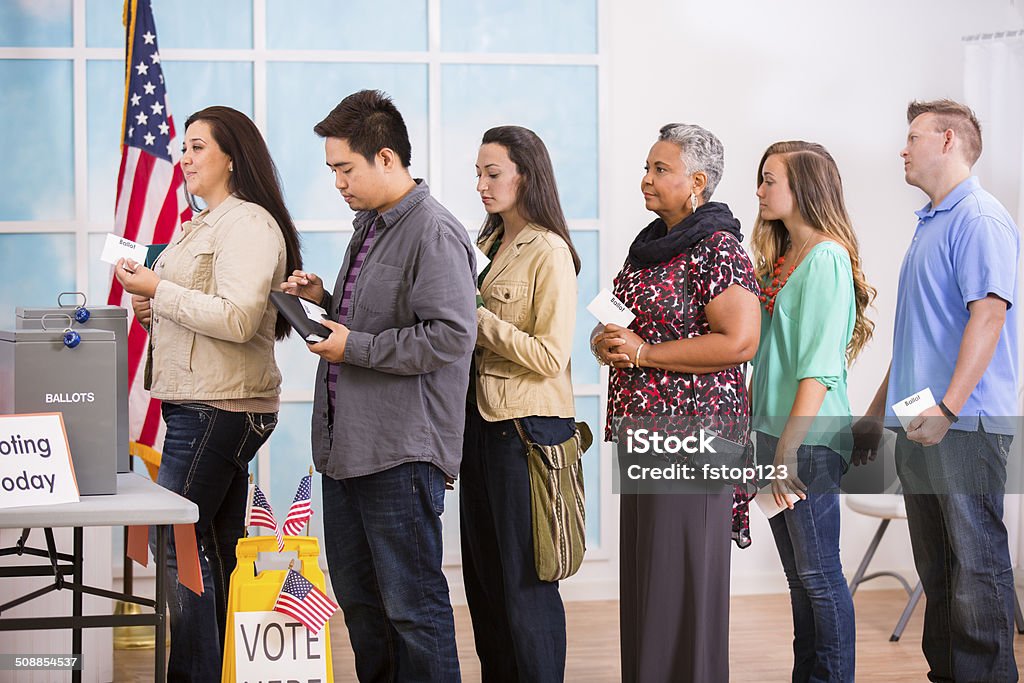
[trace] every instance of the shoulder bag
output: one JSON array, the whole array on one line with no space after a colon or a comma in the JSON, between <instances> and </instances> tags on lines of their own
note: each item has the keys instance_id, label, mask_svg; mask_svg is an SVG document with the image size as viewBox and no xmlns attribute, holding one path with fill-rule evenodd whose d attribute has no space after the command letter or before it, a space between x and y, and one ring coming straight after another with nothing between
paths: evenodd
<instances>
[{"instance_id":1,"label":"shoulder bag","mask_svg":"<svg viewBox=\"0 0 1024 683\"><path fill-rule=\"evenodd\" d=\"M556 445L540 445L531 440L518 418L513 421L521 439L525 444L530 478L532 529L535 565L539 578L543 581L557 581L573 575L580 567L585 551L585 499L582 456L592 443L593 437L589 426L584 422L576 422L576 430L568 440Z\"/></svg>"}]
</instances>

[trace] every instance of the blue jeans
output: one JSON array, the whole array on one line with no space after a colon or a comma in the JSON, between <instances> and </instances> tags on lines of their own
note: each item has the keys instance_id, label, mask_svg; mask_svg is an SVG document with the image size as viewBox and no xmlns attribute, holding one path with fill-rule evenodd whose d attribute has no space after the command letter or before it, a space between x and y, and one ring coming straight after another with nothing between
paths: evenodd
<instances>
[{"instance_id":1,"label":"blue jeans","mask_svg":"<svg viewBox=\"0 0 1024 683\"><path fill-rule=\"evenodd\" d=\"M199 403L173 404L164 402L161 409L167 428L157 483L195 503L199 509L199 519L196 525L200 567L204 585L203 595L198 596L177 581L178 569L173 533L168 540L168 574L171 639L168 672L168 681L220 681L230 575L236 566L236 544L243 535L248 481L248 465L277 424L277 414L230 412Z\"/></svg>"},{"instance_id":2,"label":"blue jeans","mask_svg":"<svg viewBox=\"0 0 1024 683\"><path fill-rule=\"evenodd\" d=\"M484 683L526 681L537 683L564 681L566 649L565 613L557 582L541 581L537 575L533 548L530 480L525 447L512 421L488 422L482 419L475 405L469 405L467 415L460 483L461 539L464 581ZM548 427L562 427L563 432L548 440L531 428L530 435L536 442L563 441L571 437L575 423L557 418L531 418L523 422Z\"/></svg>"},{"instance_id":3,"label":"blue jeans","mask_svg":"<svg viewBox=\"0 0 1024 683\"><path fill-rule=\"evenodd\" d=\"M427 462L407 462L374 474L341 480L323 476L324 538L332 586L344 615L355 657L356 672L360 681L424 681L443 682L460 680L453 615L447 582L442 572L442 528L440 518L444 508L445 475L439 468Z\"/></svg>"},{"instance_id":4,"label":"blue jeans","mask_svg":"<svg viewBox=\"0 0 1024 683\"><path fill-rule=\"evenodd\" d=\"M897 470L904 487L909 529L916 567L924 589L926 602L922 648L930 668L930 681L968 681L1015 682L1019 678L1013 651L1014 626L1013 577L1006 529L1003 523L1003 491L1008 453L1012 437L987 433L950 430L939 444L927 448L908 440L903 429L897 430Z\"/></svg>"},{"instance_id":5,"label":"blue jeans","mask_svg":"<svg viewBox=\"0 0 1024 683\"><path fill-rule=\"evenodd\" d=\"M839 482L844 463L840 454L824 446L804 445L798 449L798 476L808 489L807 499L769 519L789 588L794 626L792 682L853 682L855 673L855 619L853 601L842 569L839 552L840 520ZM778 439L758 433L759 460L773 458Z\"/></svg>"}]
</instances>

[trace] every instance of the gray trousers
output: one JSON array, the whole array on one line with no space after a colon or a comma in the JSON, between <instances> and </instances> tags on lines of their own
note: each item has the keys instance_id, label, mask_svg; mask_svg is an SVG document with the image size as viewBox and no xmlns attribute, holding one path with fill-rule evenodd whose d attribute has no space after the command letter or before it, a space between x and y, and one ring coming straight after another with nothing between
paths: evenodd
<instances>
[{"instance_id":1,"label":"gray trousers","mask_svg":"<svg viewBox=\"0 0 1024 683\"><path fill-rule=\"evenodd\" d=\"M627 494L620 495L620 644L623 683L724 683L728 681L731 505L731 488L717 493Z\"/></svg>"}]
</instances>

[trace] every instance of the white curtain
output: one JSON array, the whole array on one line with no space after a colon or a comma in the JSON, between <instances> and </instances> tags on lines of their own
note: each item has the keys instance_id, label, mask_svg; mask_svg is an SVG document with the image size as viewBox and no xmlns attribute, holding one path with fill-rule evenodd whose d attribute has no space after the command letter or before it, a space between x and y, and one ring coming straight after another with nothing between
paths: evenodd
<instances>
[{"instance_id":1,"label":"white curtain","mask_svg":"<svg viewBox=\"0 0 1024 683\"><path fill-rule=\"evenodd\" d=\"M983 128L984 150L975 170L985 188L996 196L1015 217L1018 227L1024 226L1024 33L1012 31L1015 35L964 40L965 78L964 88L966 103L975 110ZM1005 517L1010 537L1010 551L1018 568L1024 567L1024 495L1007 495ZM1024 433L1017 433L1013 450L1018 457L1024 450ZM1021 406L1019 415L1024 415L1024 381L1017 391ZM1008 481L1008 490L1017 493L1021 492L1019 480L1016 484ZM1024 315L1020 315L1020 339L1024 340ZM1023 276L1019 279L1017 296L1022 297ZM1019 368L1024 372L1024 349L1022 349ZM1024 274L1024 258L1018 272ZM1016 306L1024 305L1019 298Z\"/></svg>"}]
</instances>

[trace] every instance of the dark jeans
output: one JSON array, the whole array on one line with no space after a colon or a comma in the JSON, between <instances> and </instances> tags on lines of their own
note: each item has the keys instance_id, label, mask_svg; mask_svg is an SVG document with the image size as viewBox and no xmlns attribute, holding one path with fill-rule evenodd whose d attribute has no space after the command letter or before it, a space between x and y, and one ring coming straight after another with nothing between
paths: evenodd
<instances>
[{"instance_id":1,"label":"dark jeans","mask_svg":"<svg viewBox=\"0 0 1024 683\"><path fill-rule=\"evenodd\" d=\"M173 404L164 402L161 409L167 428L157 483L195 503L200 510L196 530L204 591L200 597L178 582L177 562L173 534L168 539L168 574L171 639L168 672L168 681L220 681L230 575L236 566L236 544L243 535L248 481L248 464L277 425L277 414L230 412L199 403Z\"/></svg>"},{"instance_id":2,"label":"dark jeans","mask_svg":"<svg viewBox=\"0 0 1024 683\"><path fill-rule=\"evenodd\" d=\"M853 601L841 566L839 549L840 523L839 481L843 470L843 461L840 454L824 446L803 445L798 450L798 476L808 489L807 499L769 519L790 592L794 631L793 649L794 653L793 682L842 683L855 681L855 618ZM778 441L773 437L758 433L758 450L763 458L773 459Z\"/></svg>"},{"instance_id":3,"label":"dark jeans","mask_svg":"<svg viewBox=\"0 0 1024 683\"><path fill-rule=\"evenodd\" d=\"M476 407L468 405L460 483L461 540L464 582L474 629L474 637L484 683L524 681L535 683L563 681L566 651L565 613L556 582L541 581L537 575L533 548L530 481L525 446L511 420L490 423L482 419ZM532 418L526 422L539 427L530 431L530 438L539 443L561 442L571 437L574 428L558 418ZM543 433L557 431L560 426L566 431L548 440Z\"/></svg>"},{"instance_id":4,"label":"dark jeans","mask_svg":"<svg viewBox=\"0 0 1024 683\"><path fill-rule=\"evenodd\" d=\"M950 430L939 444L927 448L908 440L903 429L897 431L897 469L904 487L908 521L916 567L927 599L922 647L930 668L929 681L959 681L1016 682L1019 677L1013 653L1014 585L1006 528L1003 523L1003 489L1008 453L1012 437L987 433Z\"/></svg>"},{"instance_id":5,"label":"dark jeans","mask_svg":"<svg viewBox=\"0 0 1024 683\"><path fill-rule=\"evenodd\" d=\"M360 681L424 681L443 682L460 680L453 615L447 582L442 572L442 528L440 517L444 509L445 475L439 468L427 462L409 462L369 475L339 481L323 475L324 539L333 588L344 615L356 661L356 672Z\"/></svg>"}]
</instances>

